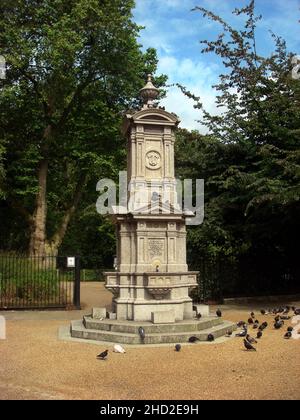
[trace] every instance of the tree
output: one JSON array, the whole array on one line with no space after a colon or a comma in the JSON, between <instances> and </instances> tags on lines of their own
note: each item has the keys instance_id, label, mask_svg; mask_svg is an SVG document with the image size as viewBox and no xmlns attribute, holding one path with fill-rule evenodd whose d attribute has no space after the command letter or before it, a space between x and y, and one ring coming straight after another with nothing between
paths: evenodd
<instances>
[{"instance_id":1,"label":"tree","mask_svg":"<svg viewBox=\"0 0 300 420\"><path fill-rule=\"evenodd\" d=\"M300 81L292 78L292 58L294 54L288 52L284 40L272 34L275 44L275 52L266 58L258 54L258 44L256 38L256 26L261 17L255 15L255 1L251 0L247 6L241 9L236 9L233 13L238 16L245 15L246 21L243 29L237 30L214 13L200 6L194 9L222 26L222 32L215 41L203 40L204 47L203 53L215 53L221 60L224 66L224 71L215 87L218 93L217 104L220 109L219 115L210 115L201 100L181 86L182 91L189 97L195 100L195 105L202 113L202 121L209 129L210 147L203 146L203 138L198 139L198 145L194 145L193 159L199 158L198 173L206 178L206 212L204 225L198 229L190 230L189 237L195 262L197 250L208 255L223 255L236 258L244 265L244 288L247 281L252 285L253 289L261 287L263 282L275 290L287 277L297 279L297 234L300 191L300 155L299 151L300 129ZM247 272L252 274L247 278Z\"/></svg>"},{"instance_id":2,"label":"tree","mask_svg":"<svg viewBox=\"0 0 300 420\"><path fill-rule=\"evenodd\" d=\"M87 188L94 188L98 179L105 176L113 177L116 173L122 147L118 130L121 119L121 109L136 105L135 95L145 82L146 74L155 72L157 63L156 52L150 49L144 55L140 50L137 40L139 28L132 20L131 11L134 5L133 0L51 0L37 1L10 0L0 2L0 24L2 29L0 35L1 54L5 56L7 64L7 79L1 82L0 99L0 160L4 151L1 145L6 144L4 167L6 171L6 181L3 185L6 203L27 222L30 254L57 254L70 222ZM156 80L158 87L165 82L165 77L161 77Z\"/></svg>"}]
</instances>

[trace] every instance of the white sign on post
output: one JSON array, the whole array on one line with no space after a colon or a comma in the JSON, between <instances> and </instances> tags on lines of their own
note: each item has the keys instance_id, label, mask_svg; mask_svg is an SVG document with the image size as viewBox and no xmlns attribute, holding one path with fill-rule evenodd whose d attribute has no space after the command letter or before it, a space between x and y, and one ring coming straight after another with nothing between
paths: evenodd
<instances>
[{"instance_id":1,"label":"white sign on post","mask_svg":"<svg viewBox=\"0 0 300 420\"><path fill-rule=\"evenodd\" d=\"M75 268L75 257L67 257L67 267L70 268Z\"/></svg>"},{"instance_id":2,"label":"white sign on post","mask_svg":"<svg viewBox=\"0 0 300 420\"><path fill-rule=\"evenodd\" d=\"M0 316L0 340L5 340L6 338L6 321L4 317L2 316Z\"/></svg>"}]
</instances>

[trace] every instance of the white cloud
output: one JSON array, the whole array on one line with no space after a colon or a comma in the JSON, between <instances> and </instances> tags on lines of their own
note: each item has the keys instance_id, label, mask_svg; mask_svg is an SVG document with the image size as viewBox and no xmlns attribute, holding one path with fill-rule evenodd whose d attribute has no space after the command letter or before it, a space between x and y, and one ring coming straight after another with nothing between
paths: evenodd
<instances>
[{"instance_id":1,"label":"white cloud","mask_svg":"<svg viewBox=\"0 0 300 420\"><path fill-rule=\"evenodd\" d=\"M159 59L158 74L164 73L168 75L170 84L179 83L183 85L194 94L200 97L205 109L214 114L220 114L220 109L215 106L216 91L210 86L216 84L218 75L224 71L222 65L214 64L218 62L213 55L204 55L200 53L202 48L198 41L202 39L216 39L216 35L221 32L221 26L217 23L202 17L201 13L191 12L191 9L198 5L213 11L235 26L242 27L245 20L245 16L233 16L232 11L237 7L241 7L247 4L249 0L227 0L222 2L218 0L136 0L136 8L134 12L135 22L147 28L141 32L140 41L144 48L153 47L157 50ZM257 45L259 53L269 54L273 46L267 31L271 29L277 34L282 35L288 41L288 47L299 53L300 25L293 22L298 20L299 0L257 0L257 14L263 13L263 20L259 23L257 31L258 36ZM169 89L167 98L162 101L162 105L168 110L176 113L182 120L181 126L190 129L198 129L203 132L203 127L197 122L201 117L200 111L193 108L194 103L182 94L179 88L173 87Z\"/></svg>"},{"instance_id":2,"label":"white cloud","mask_svg":"<svg viewBox=\"0 0 300 420\"><path fill-rule=\"evenodd\" d=\"M200 97L203 104L206 110L213 113L220 113L215 104L216 91L211 87L216 81L218 73L216 65L209 65L201 61L195 62L188 58L180 60L172 56L166 56L159 61L158 73L163 73L169 75L169 84L178 83L182 84L195 95ZM178 87L174 86L169 89L166 97L160 104L171 112L175 112L180 118L182 122L181 126L190 130L197 129L202 132L206 132L206 129L197 121L201 119L201 114L199 110L194 108L194 101L185 96Z\"/></svg>"}]
</instances>

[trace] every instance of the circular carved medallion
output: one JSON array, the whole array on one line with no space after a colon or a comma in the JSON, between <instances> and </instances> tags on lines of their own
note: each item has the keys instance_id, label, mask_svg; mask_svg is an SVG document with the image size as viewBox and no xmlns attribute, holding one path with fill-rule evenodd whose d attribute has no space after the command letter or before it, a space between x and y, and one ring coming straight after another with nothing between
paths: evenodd
<instances>
[{"instance_id":1,"label":"circular carved medallion","mask_svg":"<svg viewBox=\"0 0 300 420\"><path fill-rule=\"evenodd\" d=\"M146 164L147 168L152 169L159 169L161 166L161 156L159 152L154 150L150 150L152 151L147 152L146 157Z\"/></svg>"}]
</instances>

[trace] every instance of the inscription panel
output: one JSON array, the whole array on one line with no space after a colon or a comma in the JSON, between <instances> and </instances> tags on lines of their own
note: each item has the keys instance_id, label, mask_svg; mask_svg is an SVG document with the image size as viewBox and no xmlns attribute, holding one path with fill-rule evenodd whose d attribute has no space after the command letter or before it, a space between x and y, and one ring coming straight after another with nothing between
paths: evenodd
<instances>
[{"instance_id":1,"label":"inscription panel","mask_svg":"<svg viewBox=\"0 0 300 420\"><path fill-rule=\"evenodd\" d=\"M164 255L164 247L165 249L164 240L162 239L149 239L148 246L148 251L150 258L161 257L165 256Z\"/></svg>"}]
</instances>

